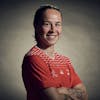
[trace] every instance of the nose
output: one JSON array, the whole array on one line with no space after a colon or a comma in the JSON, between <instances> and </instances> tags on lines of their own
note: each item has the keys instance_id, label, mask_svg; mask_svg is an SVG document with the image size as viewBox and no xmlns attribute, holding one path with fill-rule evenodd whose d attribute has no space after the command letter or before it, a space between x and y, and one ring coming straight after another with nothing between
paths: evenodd
<instances>
[{"instance_id":1,"label":"nose","mask_svg":"<svg viewBox=\"0 0 100 100\"><path fill-rule=\"evenodd\" d=\"M56 29L55 25L51 24L51 27L50 32L54 33Z\"/></svg>"}]
</instances>

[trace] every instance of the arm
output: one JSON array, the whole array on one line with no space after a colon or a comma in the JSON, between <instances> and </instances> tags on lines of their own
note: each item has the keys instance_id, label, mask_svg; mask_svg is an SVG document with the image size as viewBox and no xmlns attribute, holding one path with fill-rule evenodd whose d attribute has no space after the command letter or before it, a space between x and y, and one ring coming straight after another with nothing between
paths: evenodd
<instances>
[{"instance_id":1,"label":"arm","mask_svg":"<svg viewBox=\"0 0 100 100\"><path fill-rule=\"evenodd\" d=\"M63 94L59 94L59 91L58 93L57 88L52 87L44 89L41 93L42 93L42 96L43 100L73 100L66 94L67 95Z\"/></svg>"},{"instance_id":2,"label":"arm","mask_svg":"<svg viewBox=\"0 0 100 100\"><path fill-rule=\"evenodd\" d=\"M76 85L76 86L72 88L68 88L62 87L63 88L58 88L58 92L62 94L66 94L70 96L73 100L88 100L88 96L87 95L85 86L83 84L80 84Z\"/></svg>"}]
</instances>

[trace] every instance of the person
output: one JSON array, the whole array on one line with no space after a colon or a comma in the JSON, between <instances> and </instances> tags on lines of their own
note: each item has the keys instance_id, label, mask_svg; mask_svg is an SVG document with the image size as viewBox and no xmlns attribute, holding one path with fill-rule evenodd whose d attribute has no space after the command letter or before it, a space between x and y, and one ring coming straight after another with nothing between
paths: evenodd
<instances>
[{"instance_id":1,"label":"person","mask_svg":"<svg viewBox=\"0 0 100 100\"><path fill-rule=\"evenodd\" d=\"M59 39L61 35L62 31L62 23L63 19L62 17L62 13L60 9L52 5L44 5L37 9L37 10L35 14L33 24L35 31L35 38L37 43L25 54L22 65L22 75L24 83L27 93L27 100L85 100L89 99L87 97L86 88L77 74L74 69L68 57L62 55L56 52L54 48L56 43Z\"/></svg>"}]
</instances>

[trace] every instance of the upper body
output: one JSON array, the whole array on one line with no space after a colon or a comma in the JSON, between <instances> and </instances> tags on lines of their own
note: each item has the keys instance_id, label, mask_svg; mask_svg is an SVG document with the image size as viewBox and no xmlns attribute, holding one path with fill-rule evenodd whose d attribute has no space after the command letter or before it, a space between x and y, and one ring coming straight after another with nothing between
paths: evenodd
<instances>
[{"instance_id":1,"label":"upper body","mask_svg":"<svg viewBox=\"0 0 100 100\"><path fill-rule=\"evenodd\" d=\"M62 31L62 15L59 9L52 6L45 6L38 9L35 15L34 22L35 33L35 37L37 42L37 45L32 48L25 56L23 62L22 69L22 73L23 79L27 92L27 100L87 100L86 88L85 87L79 77L76 73L70 61L67 57L60 55L57 53L55 53L54 47L60 36Z\"/></svg>"}]
</instances>

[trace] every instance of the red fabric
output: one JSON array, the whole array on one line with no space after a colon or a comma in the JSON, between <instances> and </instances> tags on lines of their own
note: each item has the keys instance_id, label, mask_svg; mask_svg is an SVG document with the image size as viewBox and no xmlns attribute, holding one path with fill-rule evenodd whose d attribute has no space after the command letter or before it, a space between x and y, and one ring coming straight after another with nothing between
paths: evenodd
<instances>
[{"instance_id":1,"label":"red fabric","mask_svg":"<svg viewBox=\"0 0 100 100\"><path fill-rule=\"evenodd\" d=\"M36 46L34 46L27 54L24 59L22 67L22 72L23 78L27 92L27 100L41 100L37 97L39 97L40 91L41 89L51 87L64 87L71 88L80 83L81 83L81 81L77 74L75 72L72 65L71 65L70 61L67 57L60 55L56 53L55 54L55 58L53 59L49 57L40 49Z\"/></svg>"}]
</instances>

